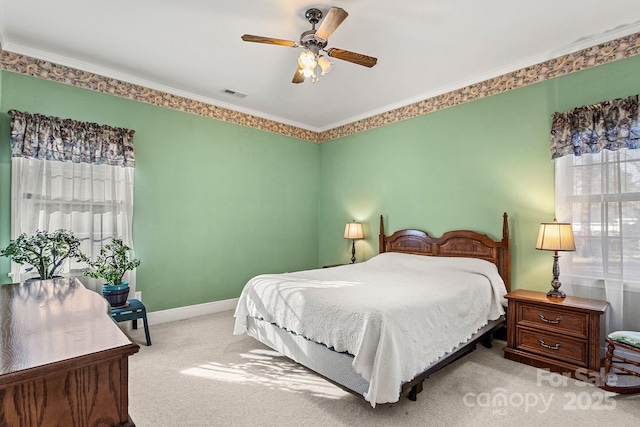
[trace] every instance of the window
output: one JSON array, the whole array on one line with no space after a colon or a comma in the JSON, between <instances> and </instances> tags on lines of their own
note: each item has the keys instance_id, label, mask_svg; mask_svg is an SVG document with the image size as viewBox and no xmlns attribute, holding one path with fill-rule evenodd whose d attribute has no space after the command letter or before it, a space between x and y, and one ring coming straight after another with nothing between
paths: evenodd
<instances>
[{"instance_id":1,"label":"window","mask_svg":"<svg viewBox=\"0 0 640 427\"><path fill-rule=\"evenodd\" d=\"M12 236L14 238L21 233L31 234L37 230L46 230L50 232L60 229L71 230L81 241L81 250L90 257L95 259L102 245L109 242L112 237L122 238L126 243L131 241L131 222L133 206L133 168L125 168L112 166L42 160L31 158L12 158L13 229ZM72 262L64 266L64 275L81 276L85 266ZM24 271L26 266L13 266L14 282L30 277Z\"/></svg>"},{"instance_id":2,"label":"window","mask_svg":"<svg viewBox=\"0 0 640 427\"><path fill-rule=\"evenodd\" d=\"M610 301L609 330L637 329L640 324L640 266L640 95L634 95L626 98L607 101L554 114L551 131L551 155L556 167L556 216L559 221L573 223L576 245L576 252L563 252L560 259L564 284L572 287L574 295Z\"/></svg>"},{"instance_id":3,"label":"window","mask_svg":"<svg viewBox=\"0 0 640 427\"><path fill-rule=\"evenodd\" d=\"M81 251L94 260L101 247L113 238L121 238L126 245L133 247L132 229L134 175L134 163L132 139L133 132L125 129L19 112L12 110L11 136L12 156L12 240L22 233L32 234L37 230L46 230L50 232L60 229L71 230L81 241ZM29 267L12 263L11 275L14 282L23 281L35 274L24 270ZM63 275L81 277L85 266L68 260L63 269ZM135 272L128 272L125 278L134 292L135 287ZM86 278L82 281L97 291L102 283Z\"/></svg>"},{"instance_id":4,"label":"window","mask_svg":"<svg viewBox=\"0 0 640 427\"><path fill-rule=\"evenodd\" d=\"M568 155L556 159L556 213L559 221L572 222L576 244L576 252L564 252L561 257L563 283L571 283L574 295L608 300L613 305L610 320L610 330L628 329L637 330L640 320L640 313L637 309L640 304L640 150L621 149L617 151L603 150L599 152L574 156Z\"/></svg>"}]
</instances>

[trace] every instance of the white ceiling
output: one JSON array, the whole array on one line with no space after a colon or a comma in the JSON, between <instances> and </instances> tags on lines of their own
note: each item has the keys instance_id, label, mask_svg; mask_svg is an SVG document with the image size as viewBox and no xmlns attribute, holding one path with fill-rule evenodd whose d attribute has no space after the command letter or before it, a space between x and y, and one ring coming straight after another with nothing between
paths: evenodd
<instances>
[{"instance_id":1,"label":"white ceiling","mask_svg":"<svg viewBox=\"0 0 640 427\"><path fill-rule=\"evenodd\" d=\"M334 2L290 0L111 0L107 2L80 0L0 0L0 44L5 50L46 60L316 131L322 131L512 71L577 50L640 31L640 0L422 0L371 1L338 0ZM376 57L379 63L371 69L336 59L331 72L314 85L309 81L296 85L291 83L300 49L244 42L240 38L244 33L298 41L300 33L312 28L303 16L309 7L318 7L326 13L331 6L343 7L350 15L329 39L328 47L336 47ZM249 95L242 99L221 93L225 88Z\"/></svg>"}]
</instances>

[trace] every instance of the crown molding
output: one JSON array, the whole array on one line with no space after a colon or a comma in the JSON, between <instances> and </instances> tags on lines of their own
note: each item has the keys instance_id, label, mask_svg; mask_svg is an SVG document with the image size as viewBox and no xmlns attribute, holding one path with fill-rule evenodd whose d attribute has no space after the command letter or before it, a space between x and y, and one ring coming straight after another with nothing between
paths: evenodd
<instances>
[{"instance_id":1,"label":"crown molding","mask_svg":"<svg viewBox=\"0 0 640 427\"><path fill-rule=\"evenodd\" d=\"M320 131L307 128L301 125L248 110L241 111L236 107L187 92L179 91L107 69L99 69L88 64L71 61L65 58L53 56L11 45L0 47L0 69L150 104L199 115L206 117L317 143L321 143L424 115L465 103L630 57L640 54L640 31L608 41L601 40L634 29L640 29L639 24L634 27L627 27L598 36L580 40L548 55L556 55L550 59L544 59L534 65L521 67L512 71L494 70L501 75L472 83L460 82L460 87L433 95L427 94L412 102L370 112L364 117ZM23 53L12 52L11 48L20 49Z\"/></svg>"},{"instance_id":2,"label":"crown molding","mask_svg":"<svg viewBox=\"0 0 640 427\"><path fill-rule=\"evenodd\" d=\"M427 114L490 96L570 74L640 54L640 34L639 32L569 53L487 79L483 81L471 84L405 105L321 132L318 142L321 143Z\"/></svg>"},{"instance_id":3,"label":"crown molding","mask_svg":"<svg viewBox=\"0 0 640 427\"><path fill-rule=\"evenodd\" d=\"M329 130L391 111L448 93L488 80L524 69L534 64L538 64L578 51L591 48L595 46L640 32L640 22L633 25L627 25L601 34L583 38L561 48L528 58L505 67L497 68L453 83L400 101L359 115L336 122L316 131L323 132Z\"/></svg>"},{"instance_id":4,"label":"crown molding","mask_svg":"<svg viewBox=\"0 0 640 427\"><path fill-rule=\"evenodd\" d=\"M190 92L178 89L141 78L106 67L101 67L85 62L75 60L62 56L12 43L6 43L2 45L6 51L17 53L24 56L67 67L71 69L84 71L105 78L115 79L130 84L141 87L156 90L164 94L164 93L187 99L193 100L246 114L250 116L262 117L262 118L307 130L316 132L319 130L307 125L238 106L215 99L206 97Z\"/></svg>"},{"instance_id":5,"label":"crown molding","mask_svg":"<svg viewBox=\"0 0 640 427\"><path fill-rule=\"evenodd\" d=\"M317 132L263 117L257 115L218 105L191 94L177 94L134 83L111 76L107 76L78 68L60 64L56 62L9 51L3 49L0 53L0 69L86 89L115 96L199 115L209 118L272 132L313 142L317 142Z\"/></svg>"}]
</instances>

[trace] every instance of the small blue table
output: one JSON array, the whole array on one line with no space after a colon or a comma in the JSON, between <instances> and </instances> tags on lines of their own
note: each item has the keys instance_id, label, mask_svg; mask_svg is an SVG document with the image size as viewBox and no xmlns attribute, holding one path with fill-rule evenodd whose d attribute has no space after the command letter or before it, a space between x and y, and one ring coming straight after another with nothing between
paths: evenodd
<instances>
[{"instance_id":1,"label":"small blue table","mask_svg":"<svg viewBox=\"0 0 640 427\"><path fill-rule=\"evenodd\" d=\"M146 309L140 301L136 299L127 300L127 306L116 308L111 307L111 317L117 322L132 320L132 328L137 330L137 319L143 318L147 347L151 345L151 341L148 327L148 323L146 313Z\"/></svg>"}]
</instances>

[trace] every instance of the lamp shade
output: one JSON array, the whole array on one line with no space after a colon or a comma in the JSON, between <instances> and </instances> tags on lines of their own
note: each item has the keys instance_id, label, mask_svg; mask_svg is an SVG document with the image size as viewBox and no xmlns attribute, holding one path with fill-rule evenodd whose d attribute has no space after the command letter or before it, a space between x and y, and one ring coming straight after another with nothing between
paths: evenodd
<instances>
[{"instance_id":1,"label":"lamp shade","mask_svg":"<svg viewBox=\"0 0 640 427\"><path fill-rule=\"evenodd\" d=\"M554 251L575 251L575 246L572 225L569 223L559 223L555 221L551 223L541 223L538 237L536 245L536 249Z\"/></svg>"},{"instance_id":2,"label":"lamp shade","mask_svg":"<svg viewBox=\"0 0 640 427\"><path fill-rule=\"evenodd\" d=\"M344 234L344 239L363 239L364 237L363 233L362 224L354 222L346 223Z\"/></svg>"}]
</instances>

